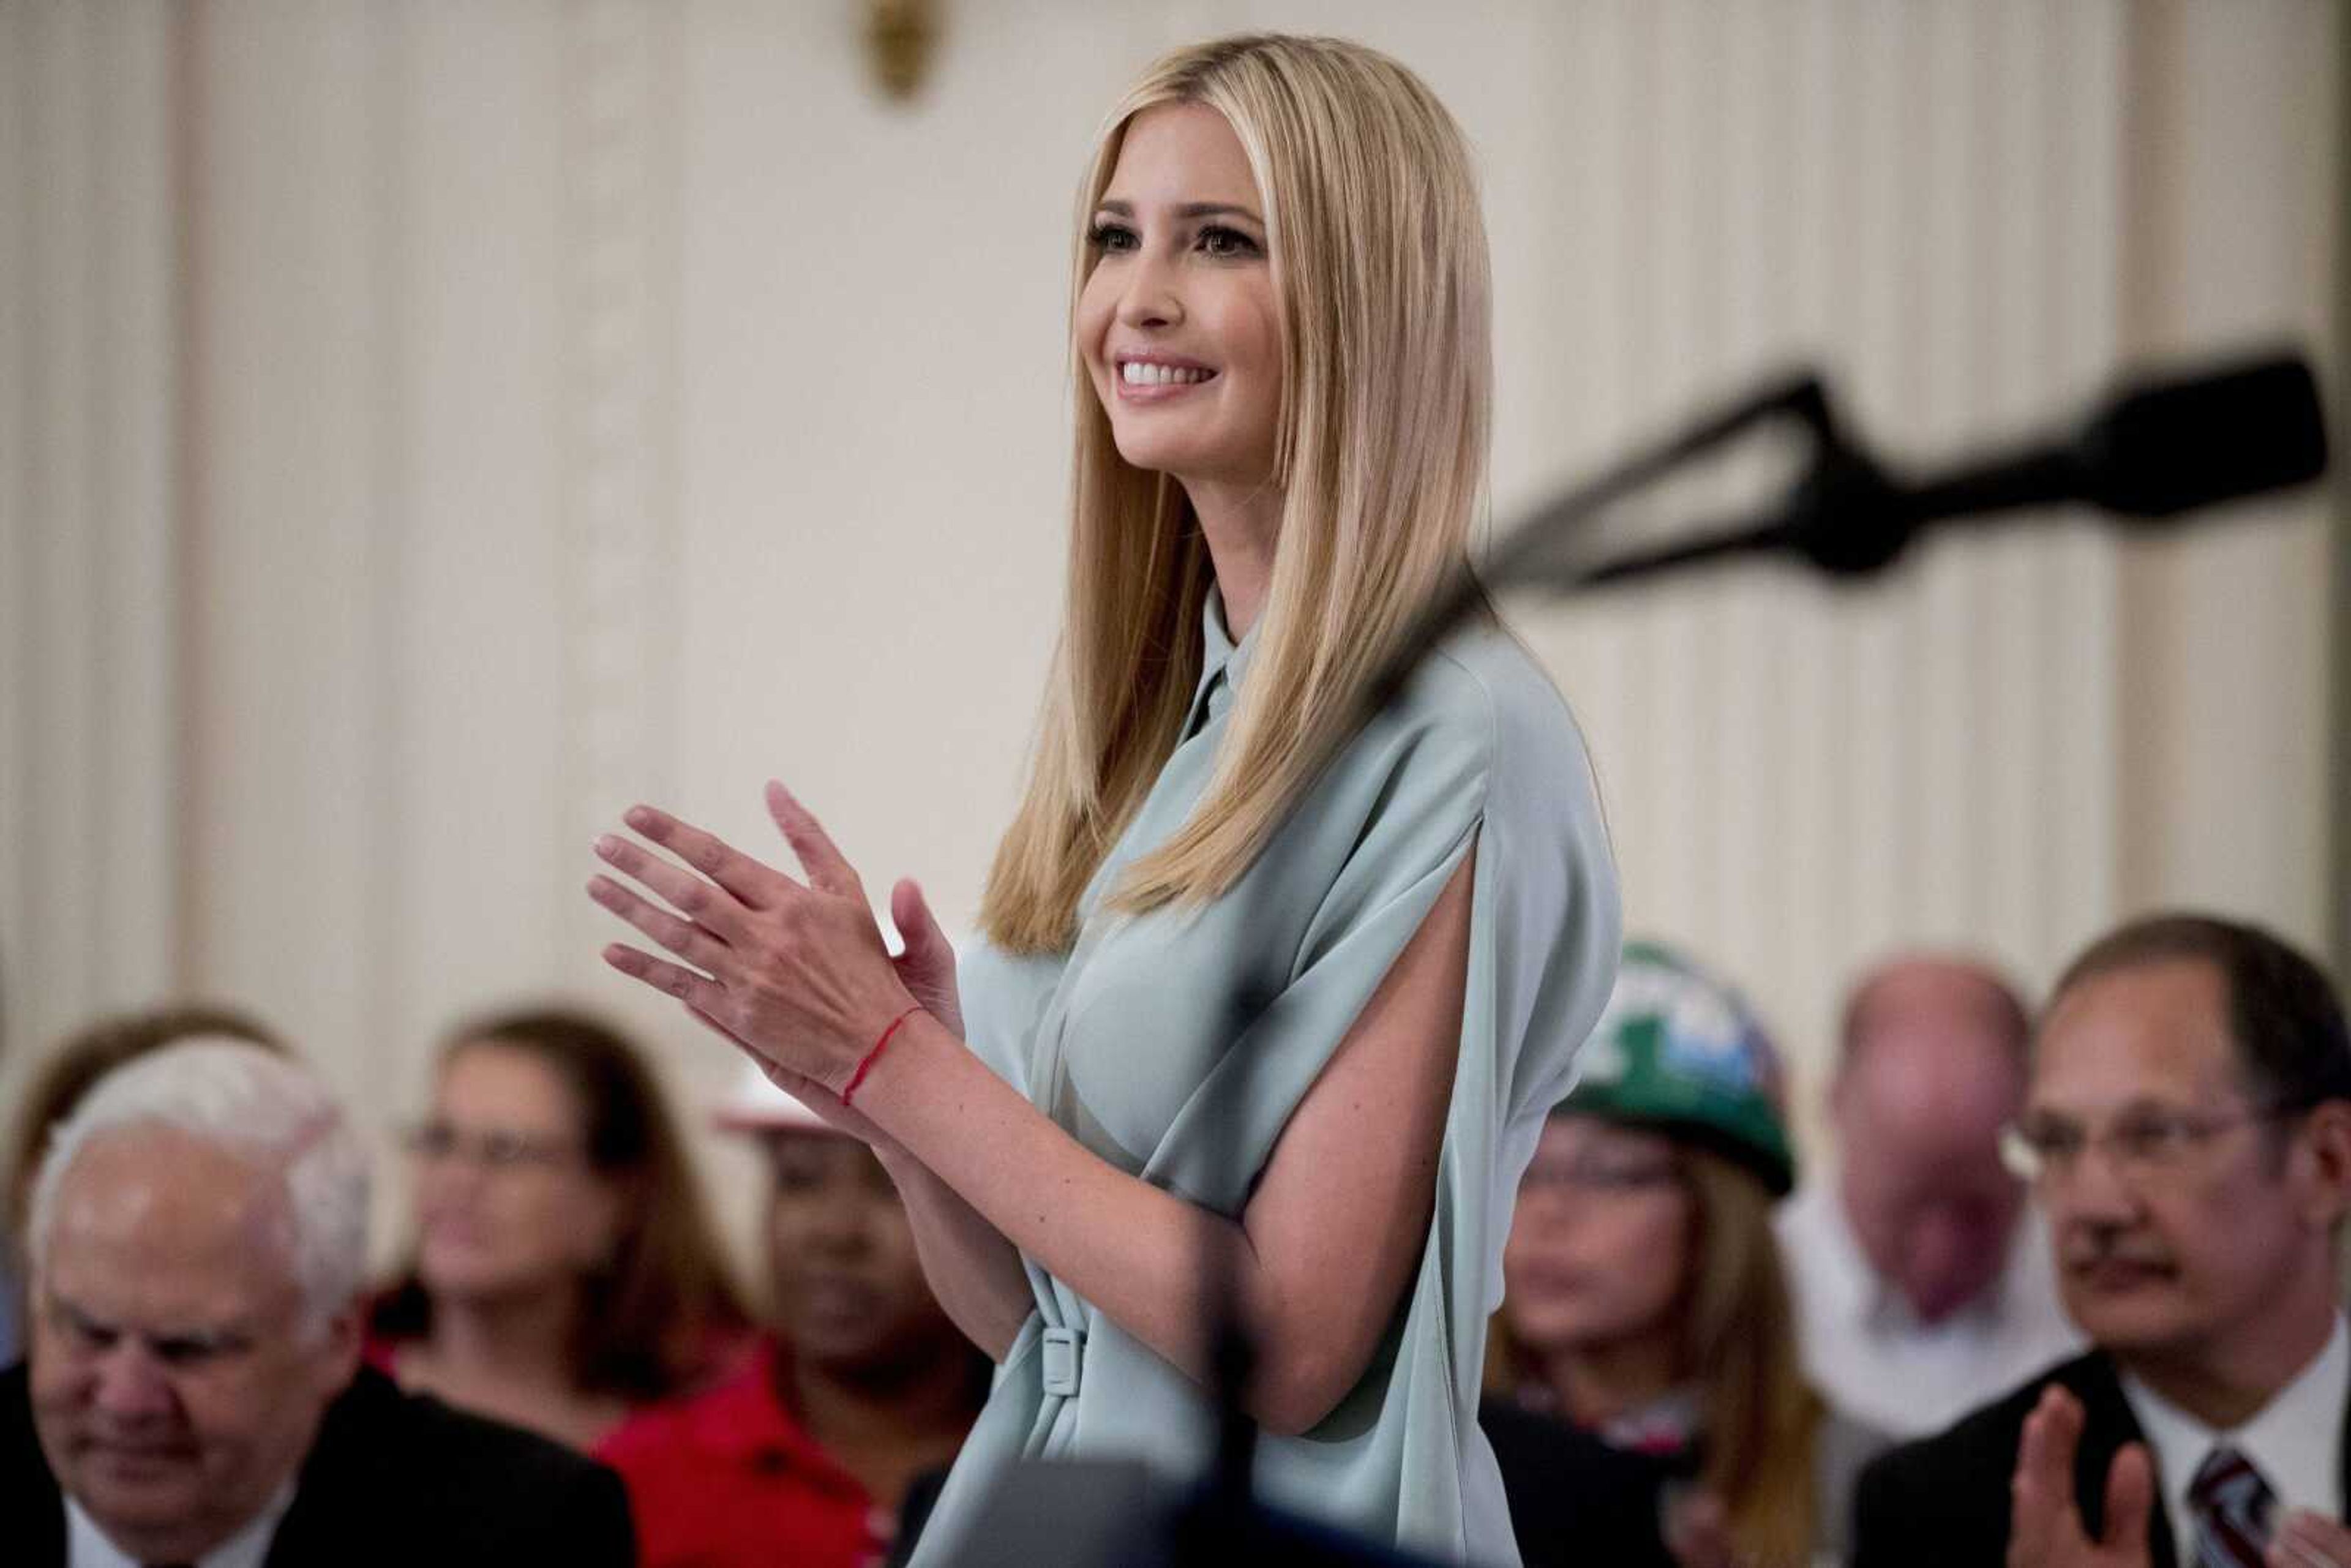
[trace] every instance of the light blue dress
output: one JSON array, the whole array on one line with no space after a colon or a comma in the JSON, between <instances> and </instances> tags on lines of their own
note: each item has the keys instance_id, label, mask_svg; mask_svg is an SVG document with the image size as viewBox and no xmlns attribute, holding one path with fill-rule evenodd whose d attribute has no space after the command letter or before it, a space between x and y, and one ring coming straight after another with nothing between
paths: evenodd
<instances>
[{"instance_id":1,"label":"light blue dress","mask_svg":"<svg viewBox=\"0 0 2351 1568\"><path fill-rule=\"evenodd\" d=\"M1257 1478L1276 1504L1443 1559L1517 1563L1499 1470L1476 1422L1487 1321L1501 1295L1500 1259L1520 1176L1610 990L1621 939L1615 873L1590 768L1568 707L1520 646L1499 629L1480 626L1451 639L1322 776L1238 884L1206 910L1125 918L1098 913L1123 868L1179 827L1203 791L1251 649L1232 646L1211 593L1202 675L1182 740L1081 901L1080 935L1069 954L1017 959L980 946L964 958L961 984L971 1049L1089 1149L1122 1169L1228 1216L1238 1214L1289 1118L1474 842L1474 905L1460 1045L1426 1249L1393 1324L1358 1385L1310 1433L1260 1438ZM1021 1458L1141 1457L1182 1477L1201 1472L1214 1442L1209 1404L1202 1388L1030 1260L1037 1310L1019 1335L925 1531L914 1568L945 1568L998 1479Z\"/></svg>"}]
</instances>

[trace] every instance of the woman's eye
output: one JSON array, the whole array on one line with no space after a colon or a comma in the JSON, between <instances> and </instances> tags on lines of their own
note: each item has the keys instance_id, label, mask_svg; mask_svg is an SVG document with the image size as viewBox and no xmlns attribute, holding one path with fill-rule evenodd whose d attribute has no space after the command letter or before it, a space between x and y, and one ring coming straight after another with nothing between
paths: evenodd
<instances>
[{"instance_id":1,"label":"woman's eye","mask_svg":"<svg viewBox=\"0 0 2351 1568\"><path fill-rule=\"evenodd\" d=\"M1123 252L1135 249L1137 241L1134 231L1123 225L1106 221L1097 221L1089 231L1088 239L1090 245L1097 250L1106 252Z\"/></svg>"},{"instance_id":2,"label":"woman's eye","mask_svg":"<svg viewBox=\"0 0 2351 1568\"><path fill-rule=\"evenodd\" d=\"M1235 229L1221 225L1208 225L1200 231L1197 241L1200 249L1208 256L1223 257L1239 257L1255 256L1259 253L1259 246L1250 237Z\"/></svg>"}]
</instances>

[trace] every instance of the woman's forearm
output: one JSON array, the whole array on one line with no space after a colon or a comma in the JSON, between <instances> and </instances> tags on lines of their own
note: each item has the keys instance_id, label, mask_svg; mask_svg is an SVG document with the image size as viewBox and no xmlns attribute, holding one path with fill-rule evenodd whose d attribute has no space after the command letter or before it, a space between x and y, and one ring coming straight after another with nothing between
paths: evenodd
<instances>
[{"instance_id":1,"label":"woman's forearm","mask_svg":"<svg viewBox=\"0 0 2351 1568\"><path fill-rule=\"evenodd\" d=\"M1001 1364L1036 1302L1019 1253L1002 1234L937 1176L899 1146L887 1145L876 1147L904 1204L922 1266L935 1296L960 1331L996 1361Z\"/></svg>"},{"instance_id":2,"label":"woman's forearm","mask_svg":"<svg viewBox=\"0 0 2351 1568\"><path fill-rule=\"evenodd\" d=\"M919 1016L877 1068L858 1103L904 1151L1008 1247L1029 1256L1130 1333L1183 1371L1204 1383L1209 1378L1215 1270L1206 1265L1211 1249L1217 1249L1235 1270L1260 1339L1260 1391L1282 1386L1278 1371L1290 1357L1262 1273L1255 1269L1241 1226L1118 1170L1085 1149L984 1066L936 1022ZM1301 1427L1278 1394L1255 1412L1270 1426Z\"/></svg>"}]
</instances>

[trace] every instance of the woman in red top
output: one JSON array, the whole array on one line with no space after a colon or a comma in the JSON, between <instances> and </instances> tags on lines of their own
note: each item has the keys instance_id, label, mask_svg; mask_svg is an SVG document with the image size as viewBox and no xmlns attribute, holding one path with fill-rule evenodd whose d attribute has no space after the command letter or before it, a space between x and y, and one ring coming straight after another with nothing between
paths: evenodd
<instances>
[{"instance_id":1,"label":"woman in red top","mask_svg":"<svg viewBox=\"0 0 2351 1568\"><path fill-rule=\"evenodd\" d=\"M991 1363L957 1331L929 1291L897 1191L865 1145L834 1132L746 1063L747 1086L719 1119L721 1126L759 1138L772 1174L766 1232L772 1327L744 1370L708 1392L643 1410L598 1449L627 1482L644 1568L706 1568L789 1563L806 1568L849 1568L875 1561L893 1545L901 1504L913 1480L950 1462L987 1395Z\"/></svg>"}]
</instances>

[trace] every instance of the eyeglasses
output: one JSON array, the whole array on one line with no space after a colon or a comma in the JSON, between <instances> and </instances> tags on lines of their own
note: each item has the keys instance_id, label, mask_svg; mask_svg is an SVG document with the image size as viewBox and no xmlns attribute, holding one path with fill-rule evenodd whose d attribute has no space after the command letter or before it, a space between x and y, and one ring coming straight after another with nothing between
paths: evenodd
<instances>
[{"instance_id":1,"label":"eyeglasses","mask_svg":"<svg viewBox=\"0 0 2351 1568\"><path fill-rule=\"evenodd\" d=\"M579 1149L577 1140L498 1128L467 1131L442 1120L425 1122L409 1132L404 1142L411 1154L422 1162L434 1163L463 1158L489 1170L510 1170L528 1166L550 1167L569 1159Z\"/></svg>"},{"instance_id":2,"label":"eyeglasses","mask_svg":"<svg viewBox=\"0 0 2351 1568\"><path fill-rule=\"evenodd\" d=\"M2066 1179L2077 1169L2085 1153L2095 1148L2118 1172L2129 1176L2154 1175L2177 1168L2196 1150L2230 1130L2288 1119L2309 1109L2305 1104L2252 1106L2240 1111L2199 1113L2147 1107L2127 1111L2095 1134L2070 1118L2050 1114L2029 1116L2001 1129L1999 1146L2003 1165L2021 1180L2040 1185Z\"/></svg>"},{"instance_id":3,"label":"eyeglasses","mask_svg":"<svg viewBox=\"0 0 2351 1568\"><path fill-rule=\"evenodd\" d=\"M1529 1166L1521 1178L1520 1191L1523 1197L1543 1192L1614 1195L1677 1187L1682 1184L1681 1173L1671 1161L1580 1157L1562 1160L1536 1160Z\"/></svg>"}]
</instances>

